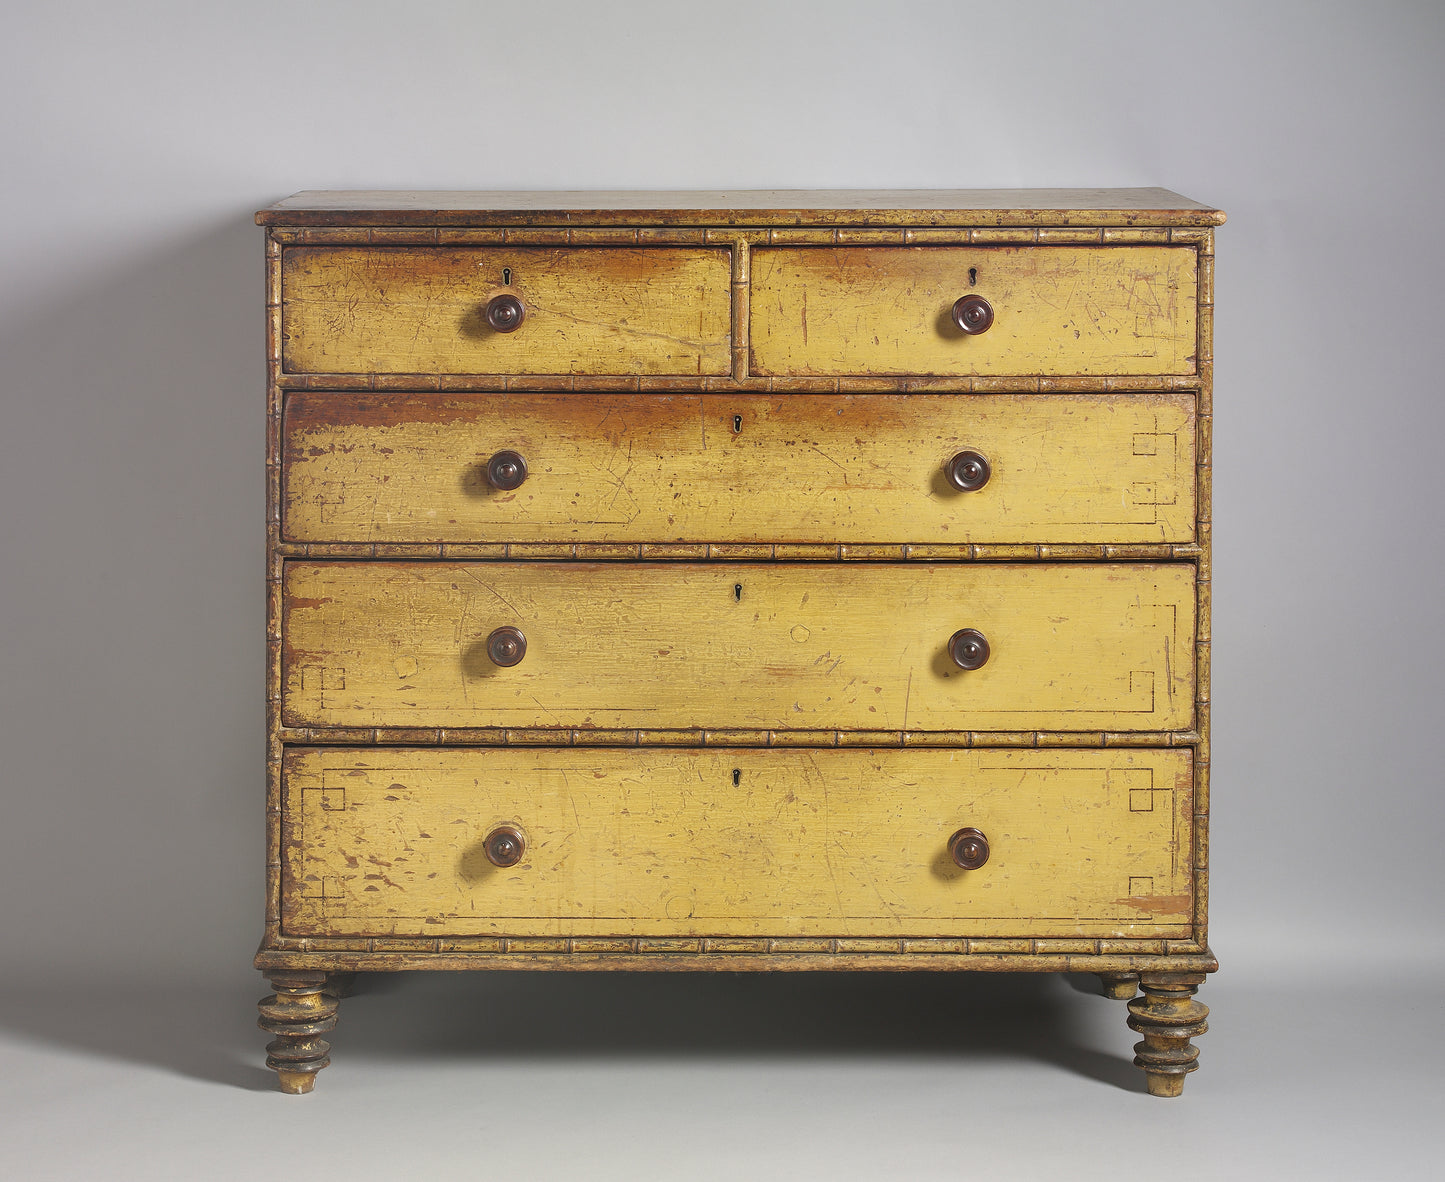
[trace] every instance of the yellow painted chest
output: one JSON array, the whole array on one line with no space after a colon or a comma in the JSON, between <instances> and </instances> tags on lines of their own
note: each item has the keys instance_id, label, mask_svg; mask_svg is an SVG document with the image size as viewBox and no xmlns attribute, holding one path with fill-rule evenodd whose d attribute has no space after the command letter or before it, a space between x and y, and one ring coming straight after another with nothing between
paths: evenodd
<instances>
[{"instance_id":1,"label":"yellow painted chest","mask_svg":"<svg viewBox=\"0 0 1445 1182\"><path fill-rule=\"evenodd\" d=\"M1216 964L1207 946L1213 235L1222 213L1161 189L1062 191L586 193L301 193L262 212L268 262L268 890L265 939L255 961L276 988L260 1008L283 1091L311 1090L349 973L411 969L1092 971L1128 1006L1151 1092L1178 1095L1208 1013L1193 993Z\"/></svg>"}]
</instances>

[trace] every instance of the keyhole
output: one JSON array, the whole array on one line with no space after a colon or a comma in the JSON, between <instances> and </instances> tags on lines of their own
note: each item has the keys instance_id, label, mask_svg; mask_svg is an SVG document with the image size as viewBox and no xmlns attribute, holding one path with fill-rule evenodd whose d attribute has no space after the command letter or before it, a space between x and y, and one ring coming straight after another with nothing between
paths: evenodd
<instances>
[{"instance_id":1,"label":"keyhole","mask_svg":"<svg viewBox=\"0 0 1445 1182\"><path fill-rule=\"evenodd\" d=\"M742 415L733 415L733 431L735 434L741 432L742 424Z\"/></svg>"},{"instance_id":2,"label":"keyhole","mask_svg":"<svg viewBox=\"0 0 1445 1182\"><path fill-rule=\"evenodd\" d=\"M503 286L511 286L511 277L512 273L510 267L504 267L502 273L502 280Z\"/></svg>"},{"instance_id":3,"label":"keyhole","mask_svg":"<svg viewBox=\"0 0 1445 1182\"><path fill-rule=\"evenodd\" d=\"M740 769L733 769L732 776L734 786L740 786L741 773Z\"/></svg>"},{"instance_id":4,"label":"keyhole","mask_svg":"<svg viewBox=\"0 0 1445 1182\"><path fill-rule=\"evenodd\" d=\"M968 271L969 285L971 286L976 286L977 276L977 268L971 266Z\"/></svg>"},{"instance_id":5,"label":"keyhole","mask_svg":"<svg viewBox=\"0 0 1445 1182\"><path fill-rule=\"evenodd\" d=\"M740 602L742 593L742 584L740 583L734 585L734 596L736 602Z\"/></svg>"}]
</instances>

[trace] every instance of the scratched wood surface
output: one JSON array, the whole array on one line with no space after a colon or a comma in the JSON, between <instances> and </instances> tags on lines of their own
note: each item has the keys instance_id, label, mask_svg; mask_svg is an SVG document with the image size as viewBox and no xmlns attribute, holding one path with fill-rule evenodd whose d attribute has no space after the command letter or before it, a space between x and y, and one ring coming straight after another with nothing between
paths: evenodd
<instances>
[{"instance_id":1,"label":"scratched wood surface","mask_svg":"<svg viewBox=\"0 0 1445 1182\"><path fill-rule=\"evenodd\" d=\"M1194 399L1192 394L927 396L923 395L760 395L379 394L292 392L286 402L283 440L283 529L289 540L326 542L636 541L957 543L1192 542L1194 537ZM947 485L943 466L963 448L984 453L993 471L985 488L964 494ZM517 490L497 491L485 479L486 460L502 448L521 452L529 475Z\"/></svg>"},{"instance_id":2,"label":"scratched wood surface","mask_svg":"<svg viewBox=\"0 0 1445 1182\"><path fill-rule=\"evenodd\" d=\"M1189 563L1051 564L740 564L734 563L292 562L284 573L283 719L288 725L386 727L513 726L1125 731L1186 728L1193 718L1195 568ZM993 650L985 667L964 673L947 657L947 641L961 627L982 630ZM520 627L529 647L520 665L498 669L486 656L487 635L500 626Z\"/></svg>"},{"instance_id":3,"label":"scratched wood surface","mask_svg":"<svg viewBox=\"0 0 1445 1182\"><path fill-rule=\"evenodd\" d=\"M1195 372L1197 252L1189 247L1031 246L1027 247L906 247L758 248L751 252L750 372L760 375L1023 374L1181 375ZM983 334L967 336L951 321L951 305L965 294L982 295L994 307L995 323Z\"/></svg>"},{"instance_id":4,"label":"scratched wood surface","mask_svg":"<svg viewBox=\"0 0 1445 1182\"><path fill-rule=\"evenodd\" d=\"M1190 918L1191 753L1183 750L919 751L416 750L291 749L285 760L282 926L291 935L670 935L1185 936ZM493 866L482 851L485 835L503 823L519 828L527 843L522 861L508 870ZM963 872L947 855L948 836L965 825L985 832L990 856L982 868Z\"/></svg>"},{"instance_id":5,"label":"scratched wood surface","mask_svg":"<svg viewBox=\"0 0 1445 1182\"><path fill-rule=\"evenodd\" d=\"M282 357L287 372L722 375L730 370L730 252L720 249L608 249L379 247L295 246L282 252ZM519 296L527 309L524 323L514 332L496 333L487 326L483 313L488 300L503 290Z\"/></svg>"}]
</instances>

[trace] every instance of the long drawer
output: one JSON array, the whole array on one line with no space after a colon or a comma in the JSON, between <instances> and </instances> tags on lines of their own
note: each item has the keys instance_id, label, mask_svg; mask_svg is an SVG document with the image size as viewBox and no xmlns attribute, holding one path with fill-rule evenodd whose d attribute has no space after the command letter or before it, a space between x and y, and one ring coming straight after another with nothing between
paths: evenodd
<instances>
[{"instance_id":1,"label":"long drawer","mask_svg":"<svg viewBox=\"0 0 1445 1182\"><path fill-rule=\"evenodd\" d=\"M764 728L772 729L1152 731L1188 727L1193 719L1195 587L1193 564L826 564L411 562L291 562L284 569L283 720L293 726L435 727ZM968 648L970 630L987 646Z\"/></svg>"},{"instance_id":2,"label":"long drawer","mask_svg":"<svg viewBox=\"0 0 1445 1182\"><path fill-rule=\"evenodd\" d=\"M1013 396L797 395L342 394L297 391L287 399L283 435L283 529L290 540L336 542L596 541L1074 543L1191 542L1194 538L1195 480L1194 398L1187 394ZM491 460L510 452L524 465L499 479ZM954 461L969 452L986 464L967 480Z\"/></svg>"},{"instance_id":3,"label":"long drawer","mask_svg":"<svg viewBox=\"0 0 1445 1182\"><path fill-rule=\"evenodd\" d=\"M290 749L284 763L282 924L290 935L715 936L1186 937L1192 911L1192 756L1188 750L836 750L322 749ZM965 827L983 834L988 858L975 869L961 869L950 855L950 837ZM494 865L489 838L506 832L513 864Z\"/></svg>"},{"instance_id":4,"label":"long drawer","mask_svg":"<svg viewBox=\"0 0 1445 1182\"><path fill-rule=\"evenodd\" d=\"M282 358L285 371L295 373L418 373L720 375L730 371L731 263L727 249L517 248L502 247L294 246L282 254ZM488 307L498 296L517 299L522 321L499 331L488 321Z\"/></svg>"},{"instance_id":5,"label":"long drawer","mask_svg":"<svg viewBox=\"0 0 1445 1182\"><path fill-rule=\"evenodd\" d=\"M750 371L758 375L972 375L1047 374L1188 375L1195 372L1197 256L1192 246L1045 246L1014 247L917 247L757 248L751 255ZM982 297L991 312L991 321L968 333L954 321L954 306L964 297Z\"/></svg>"}]
</instances>

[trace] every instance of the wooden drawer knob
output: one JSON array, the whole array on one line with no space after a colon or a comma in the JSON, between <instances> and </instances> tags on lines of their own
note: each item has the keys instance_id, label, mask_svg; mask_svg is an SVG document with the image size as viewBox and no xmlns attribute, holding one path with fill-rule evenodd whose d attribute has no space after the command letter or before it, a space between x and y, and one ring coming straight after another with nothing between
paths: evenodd
<instances>
[{"instance_id":1,"label":"wooden drawer knob","mask_svg":"<svg viewBox=\"0 0 1445 1182\"><path fill-rule=\"evenodd\" d=\"M526 479L528 471L525 459L520 453L512 450L502 450L492 456L486 466L486 475L488 482L493 488L503 491L510 491L519 487Z\"/></svg>"},{"instance_id":2,"label":"wooden drawer knob","mask_svg":"<svg viewBox=\"0 0 1445 1182\"><path fill-rule=\"evenodd\" d=\"M526 654L527 642L523 633L517 628L510 626L503 626L490 633L487 640L487 651L489 659L498 667L511 667L517 665Z\"/></svg>"},{"instance_id":3,"label":"wooden drawer knob","mask_svg":"<svg viewBox=\"0 0 1445 1182\"><path fill-rule=\"evenodd\" d=\"M952 318L959 329L968 335L977 335L986 332L994 322L994 312L989 302L980 295L968 295L959 298L952 307Z\"/></svg>"},{"instance_id":4,"label":"wooden drawer knob","mask_svg":"<svg viewBox=\"0 0 1445 1182\"><path fill-rule=\"evenodd\" d=\"M987 663L991 652L988 640L980 631L970 628L958 630L950 639L948 647L949 654L955 664L961 669L970 671L979 669Z\"/></svg>"},{"instance_id":5,"label":"wooden drawer knob","mask_svg":"<svg viewBox=\"0 0 1445 1182\"><path fill-rule=\"evenodd\" d=\"M485 316L488 325L497 333L510 333L519 328L526 316L526 309L521 299L512 294L499 294L492 297L486 305Z\"/></svg>"},{"instance_id":6,"label":"wooden drawer knob","mask_svg":"<svg viewBox=\"0 0 1445 1182\"><path fill-rule=\"evenodd\" d=\"M484 852L489 862L500 868L507 868L520 863L525 851L525 839L518 829L509 825L503 825L491 831L484 840Z\"/></svg>"},{"instance_id":7,"label":"wooden drawer knob","mask_svg":"<svg viewBox=\"0 0 1445 1182\"><path fill-rule=\"evenodd\" d=\"M975 828L968 827L956 831L949 840L948 846L950 855L955 864L966 870L975 870L981 868L988 860L990 851L988 840L983 832Z\"/></svg>"},{"instance_id":8,"label":"wooden drawer knob","mask_svg":"<svg viewBox=\"0 0 1445 1182\"><path fill-rule=\"evenodd\" d=\"M987 458L980 453L970 450L958 452L948 463L945 470L948 483L955 489L965 492L979 491L988 483L991 475L991 466Z\"/></svg>"}]
</instances>

